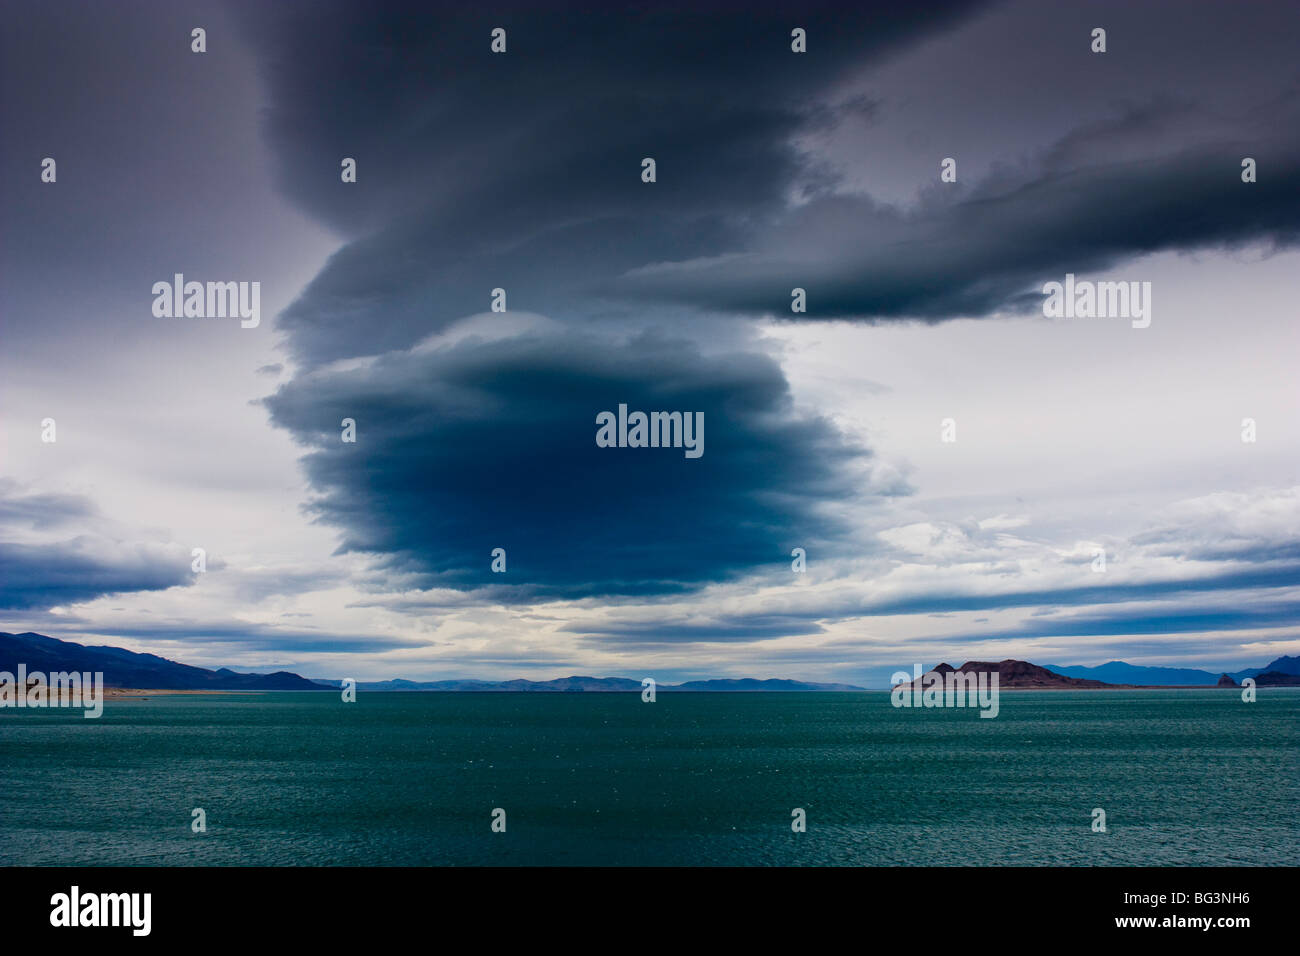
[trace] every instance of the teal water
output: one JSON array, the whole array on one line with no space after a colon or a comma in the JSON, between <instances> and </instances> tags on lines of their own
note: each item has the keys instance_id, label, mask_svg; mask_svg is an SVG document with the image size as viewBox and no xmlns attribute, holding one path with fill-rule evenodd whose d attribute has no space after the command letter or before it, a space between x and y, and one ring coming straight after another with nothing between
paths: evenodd
<instances>
[{"instance_id":1,"label":"teal water","mask_svg":"<svg viewBox=\"0 0 1300 956\"><path fill-rule=\"evenodd\" d=\"M99 721L62 711L0 711L0 863L58 865L831 864L835 865L1044 864L1129 865L1300 864L1300 690L1264 689L1254 704L1225 691L1004 692L996 720L965 709L893 709L886 693L758 694L661 694L654 704L635 694L365 694L345 705L335 693L110 700ZM206 809L208 832L191 833L191 810ZM807 833L791 832L791 810L807 810ZM1092 808L1107 812L1108 833L1091 832ZM491 833L491 812L506 809L506 833Z\"/></svg>"}]
</instances>

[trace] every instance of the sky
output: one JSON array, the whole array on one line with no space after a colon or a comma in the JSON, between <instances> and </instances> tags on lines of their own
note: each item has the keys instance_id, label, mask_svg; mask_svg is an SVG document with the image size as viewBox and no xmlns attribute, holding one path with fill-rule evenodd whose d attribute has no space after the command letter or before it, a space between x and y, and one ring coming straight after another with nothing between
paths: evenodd
<instances>
[{"instance_id":1,"label":"sky","mask_svg":"<svg viewBox=\"0 0 1300 956\"><path fill-rule=\"evenodd\" d=\"M1279 4L1170 2L855 4L597 4L83 3L0 0L0 628L159 654L191 664L332 678L778 677L884 686L897 669L1013 657L1050 665L1132 662L1231 671L1300 652L1300 504L1296 294L1300 289L1300 10ZM703 415L703 449L600 447L596 416L619 408ZM156 316L153 285L185 280L260 283L260 319ZM1044 286L1067 277L1149 289L1149 322L1124 316L1046 316Z\"/></svg>"}]
</instances>

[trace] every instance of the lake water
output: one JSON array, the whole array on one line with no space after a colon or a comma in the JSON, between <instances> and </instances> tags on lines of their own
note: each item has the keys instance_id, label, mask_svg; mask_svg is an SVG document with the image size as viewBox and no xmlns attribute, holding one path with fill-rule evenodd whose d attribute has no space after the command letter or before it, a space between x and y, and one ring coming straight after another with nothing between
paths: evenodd
<instances>
[{"instance_id":1,"label":"lake water","mask_svg":"<svg viewBox=\"0 0 1300 956\"><path fill-rule=\"evenodd\" d=\"M981 720L976 710L892 708L887 693L660 694L653 704L634 694L365 694L345 705L336 693L200 696L108 701L99 721L66 711L0 711L0 863L63 865L827 864L838 865L1090 864L1095 865L1300 864L1300 690L1264 688L1254 704L1229 691L1002 692L999 717ZM1106 810L1107 833L1092 832L1092 808ZM791 832L792 809L807 813L807 833ZM207 833L191 832L193 809L206 810ZM506 810L506 833L491 832L493 808Z\"/></svg>"}]
</instances>

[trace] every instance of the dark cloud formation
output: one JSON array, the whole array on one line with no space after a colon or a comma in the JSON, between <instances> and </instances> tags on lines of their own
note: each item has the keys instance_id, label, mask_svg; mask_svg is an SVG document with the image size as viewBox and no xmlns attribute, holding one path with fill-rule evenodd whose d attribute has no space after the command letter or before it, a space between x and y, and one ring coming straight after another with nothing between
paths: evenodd
<instances>
[{"instance_id":1,"label":"dark cloud formation","mask_svg":"<svg viewBox=\"0 0 1300 956\"><path fill-rule=\"evenodd\" d=\"M502 592L487 568L490 549L505 546L529 596L668 593L783 559L792 544L840 536L822 506L848 498L853 450L826 423L797 420L777 365L753 353L708 360L694 344L647 335L623 341L560 330L405 352L456 319L487 309L491 289L505 288L511 308L547 313L573 329L592 320L648 324L644 302L750 315L783 313L794 285L809 289L810 317L947 318L1039 304L1044 279L1102 268L1143 252L1255 241L1294 242L1300 211L1300 156L1293 127L1275 121L1295 110L1275 93L1231 120L1201 117L1193 103L1131 105L1110 121L1072 132L1021 166L1000 168L974 187L932 188L909 210L834 191L835 176L793 145L797 134L835 123L828 90L872 58L955 21L967 7L945 7L937 17L833 5L797 10L678 7L609 12L583 6L493 11L492 18L448 8L365 10L254 6L241 11L249 41L263 52L270 100L265 124L285 194L348 240L280 320L291 353L308 371L269 400L274 420L312 450L306 460L320 519L344 531L342 550L372 552L419 584ZM596 449L593 416L625 400L631 408L705 411L707 455L698 462L663 453ZM1271 170L1258 184L1241 183L1239 161L1248 152ZM805 27L816 54L791 55L789 32ZM338 442L338 421L352 417L362 432L355 447ZM319 369L335 360L382 355L366 368ZM489 53L488 31L506 28L508 53ZM341 158L357 159L358 183L339 182ZM844 109L870 115L879 104L859 94ZM639 181L643 156L656 158L658 182Z\"/></svg>"},{"instance_id":2,"label":"dark cloud formation","mask_svg":"<svg viewBox=\"0 0 1300 956\"><path fill-rule=\"evenodd\" d=\"M520 5L487 13L455 6L251 5L241 10L248 40L262 55L270 102L265 125L285 194L348 240L278 321L302 373L267 402L276 422L313 450L305 459L319 519L343 530L342 551L373 552L410 583L480 591L484 598L672 593L787 558L792 546L833 541L843 534L824 506L880 490L852 466L866 457L824 420L797 415L777 363L752 351L705 357L725 334L696 327L689 342L639 330L666 323L599 287L644 264L729 248L781 213L791 194L825 187L825 176L792 145L795 133L833 118L816 94L868 58L956 22L974 4L941 2L919 12L885 5L801 4L797 6L660 4L615 11L601 5ZM706 454L690 461L679 451L599 449L595 443L595 415L624 401L631 410L704 412ZM505 289L509 310L542 313L575 330L600 319L605 332L551 330L434 351L405 351L460 317L486 311L497 287ZM331 361L382 354L366 369L320 370ZM804 28L817 55L794 55L789 48L794 27ZM347 416L358 421L358 444L340 444L337 424ZM508 577L489 573L489 552L507 548ZM490 30L507 29L507 54L490 53ZM339 181L343 157L358 161L357 183ZM657 182L641 181L644 157L657 162Z\"/></svg>"},{"instance_id":3,"label":"dark cloud formation","mask_svg":"<svg viewBox=\"0 0 1300 956\"><path fill-rule=\"evenodd\" d=\"M1288 246L1300 235L1300 122L1293 71L1275 71L1283 86L1258 87L1231 117L1194 102L1137 102L1040 148L1034 160L999 168L977 185L935 185L913 209L834 191L835 175L792 145L795 135L831 121L827 96L836 80L922 33L950 24L964 6L915 15L862 7L745 11L680 7L667 11L493 13L511 37L507 55L488 53L486 19L447 10L340 15L313 36L310 56L277 56L269 73L273 104L266 123L288 195L351 239L281 319L297 358L310 362L405 347L448 320L485 309L491 288L506 287L515 307L571 316L621 317L633 300L744 314L790 315L791 288L809 290L807 318L946 319L1039 307L1043 281L1107 268L1141 254L1261 241ZM277 51L305 32L296 15L251 15L251 41ZM356 186L341 187L337 159L354 156L365 170ZM800 56L789 53L789 26L806 26L814 52ZM1248 155L1263 165L1258 183L1242 184L1239 163ZM651 186L638 181L641 157L656 158L660 180ZM1152 24L1127 18L1125 31L1150 38ZM860 113L875 101L859 95L843 108ZM1156 44L1149 55L1175 55Z\"/></svg>"},{"instance_id":4,"label":"dark cloud formation","mask_svg":"<svg viewBox=\"0 0 1300 956\"><path fill-rule=\"evenodd\" d=\"M60 391L76 391L78 362L111 371L101 381L114 404L123 358L152 353L160 336L194 335L201 325L161 324L149 314L151 282L184 270L189 276L259 278L266 266L267 300L292 263L316 260L264 189L266 155L248 120L263 91L268 104L262 128L281 191L343 245L278 322L296 375L267 403L276 422L306 447L318 518L341 532L343 549L380 555L380 569L352 578L375 606L421 615L534 598L632 595L665 601L701 584L771 568L770 580L789 581L790 547L806 546L816 559L887 549L876 539L854 542L836 518L866 498L908 490L873 476L870 457L825 420L796 410L777 362L746 345L749 324L733 317L788 317L789 288L809 289L809 318L938 321L1038 307L1039 286L1065 273L1113 268L1147 252L1296 242L1300 157L1295 58L1272 38L1286 35L1296 12L1180 3L1043 6L1044 15L1003 19L1002 63L990 62L988 25L1013 3L510 5L141 0L127 9L80 0L0 5L0 287L11 400L24 377L38 416L9 401L18 421L43 415ZM1111 576L1105 588L1011 583L1012 561L982 577L832 598L813 609L742 613L668 607L659 621L616 619L575 632L624 652L679 644L737 645L823 631L823 622L879 615L1038 607L1038 619L998 636L1177 632L1181 628L1285 627L1295 609L1270 596L1300 581L1294 541L1232 525L1210 527L1189 541L1179 527L1132 540L1186 561L1233 560L1234 567L1179 581ZM0 491L0 605L39 618L42 609L106 595L192 584L187 549L132 544L86 498ZM689 461L676 450L602 450L593 441L594 413L627 402L632 408L704 411L705 458ZM106 633L322 652L421 646L302 628L183 621ZM431 348L416 345L506 289L511 310L549 315L557 324ZM246 604L336 585L338 577L259 564L223 583ZM893 139L899 166L936 173L939 156L955 153L963 164L960 182L890 204L888 155L870 148ZM977 131L953 126L935 110L956 82L984 97ZM882 77L912 46L964 23L972 28L947 50L927 50L921 71ZM239 392L220 388L186 431L197 447ZM137 428L131 463L144 472L163 432ZM1094 58L1082 41L1095 20L1111 26L1112 52ZM1005 63L1038 72L1043 85L988 81ZM860 126L863 136L832 165L834 132ZM253 358L268 389L283 382L281 364ZM406 585L449 586L456 595L392 595ZM361 173L355 186L339 182L339 160L354 157ZM59 158L59 184L37 179L39 159ZM789 52L790 28L808 29L809 54ZM116 480L111 461L66 476ZM509 53L488 52L488 30L508 30ZM1259 183L1239 181L1241 156L1259 160ZM492 547L507 547L510 571L488 572ZM189 52L189 29L203 23L209 52ZM1201 609L1162 613L1148 602L1190 600ZM763 660L817 659L819 652L771 650ZM976 178L967 156L1009 163ZM339 420L358 419L359 444L344 445ZM641 157L658 160L658 183L641 183ZM170 412L162 378L140 383ZM1088 618L1059 619L1072 608L1103 606ZM376 362L329 367L331 361L380 355ZM553 666L515 658L475 662Z\"/></svg>"},{"instance_id":5,"label":"dark cloud formation","mask_svg":"<svg viewBox=\"0 0 1300 956\"><path fill-rule=\"evenodd\" d=\"M667 593L764 565L805 540L833 540L841 533L819 508L844 499L852 450L828 426L791 419L779 368L755 354L706 361L694 346L646 337L626 346L568 331L402 355L458 318L487 310L492 289L505 289L510 309L545 313L571 328L666 325L668 310L787 315L792 287L809 290L809 317L943 319L1039 305L1044 280L1104 268L1139 253L1255 241L1294 242L1300 215L1300 153L1295 126L1277 122L1296 108L1275 89L1237 117L1207 116L1186 101L1133 105L969 186L935 186L907 210L836 190L836 175L795 141L848 115L870 120L881 104L864 92L835 100L830 91L866 63L953 24L974 7L959 3L921 11L820 4L793 9L684 5L611 11L585 5L472 12L452 8L252 6L240 10L248 41L262 53L270 102L265 125L285 194L347 240L279 321L290 351L304 370L359 356L384 356L374 367L301 376L270 400L274 420L314 450L306 460L320 519L344 530L343 550L373 552L430 583L498 594L502 583L487 576L487 552L506 545L521 579L558 595ZM627 400L631 408L705 410L711 451L702 462L594 448L593 414ZM365 436L357 446L340 445L334 430L342 417L356 417ZM1270 175L1243 185L1238 164L1247 153L1265 163ZM791 27L805 27L813 53L791 54ZM489 30L507 29L507 54L489 52ZM341 158L357 160L358 182L340 182ZM658 163L655 184L640 181L644 156ZM719 339L717 325L698 324L691 337Z\"/></svg>"},{"instance_id":6,"label":"dark cloud formation","mask_svg":"<svg viewBox=\"0 0 1300 956\"><path fill-rule=\"evenodd\" d=\"M593 286L648 263L731 250L779 216L791 193L823 185L824 173L808 165L790 142L797 131L827 119L817 96L831 81L916 37L951 24L974 4L945 2L914 10L899 5L820 3L785 5L654 4L617 11L602 4L517 4L485 11L453 5L253 4L244 9L248 41L263 53L271 103L265 122L285 194L350 239L279 321L300 363L403 349L452 319L486 309L491 288L506 287L511 307L557 315L619 315L624 306L592 298ZM791 29L805 28L815 55L791 53ZM507 30L507 54L491 54L489 32L499 25ZM340 183L340 161L348 156L359 163L356 184ZM657 160L658 182L640 181L644 157Z\"/></svg>"},{"instance_id":7,"label":"dark cloud formation","mask_svg":"<svg viewBox=\"0 0 1300 956\"><path fill-rule=\"evenodd\" d=\"M571 633L591 636L598 639L592 642L603 646L611 643L621 647L655 648L678 643L750 643L792 636L806 636L824 633L824 628L815 620L795 614L757 613L729 615L725 620L696 622L672 621L646 622L642 621L614 622L598 625L568 627Z\"/></svg>"},{"instance_id":8,"label":"dark cloud formation","mask_svg":"<svg viewBox=\"0 0 1300 956\"><path fill-rule=\"evenodd\" d=\"M0 608L9 609L45 608L88 601L108 594L155 590L193 583L188 563L155 550L117 546L106 549L99 542L82 535L67 541L47 544L0 543Z\"/></svg>"},{"instance_id":9,"label":"dark cloud formation","mask_svg":"<svg viewBox=\"0 0 1300 956\"><path fill-rule=\"evenodd\" d=\"M90 499L80 495L27 492L16 482L0 478L0 609L42 609L91 600L108 594L155 590L194 583L188 559L179 551L158 546L130 544L91 530L106 524L104 516ZM32 539L32 532L67 533L69 526L83 532L62 540Z\"/></svg>"},{"instance_id":10,"label":"dark cloud formation","mask_svg":"<svg viewBox=\"0 0 1300 956\"><path fill-rule=\"evenodd\" d=\"M645 333L625 341L549 329L498 340L468 339L440 348L391 353L361 368L323 369L297 378L266 401L274 419L309 447L305 469L320 498L312 508L321 521L344 529L342 550L383 553L390 568L420 573L419 586L500 587L520 582L524 593L575 596L680 590L760 565L788 562L791 548L836 539L840 529L822 507L872 490L866 452L849 444L829 422L794 410L785 379L773 359L757 354L702 355L690 342ZM621 402L630 410L703 412L703 456L688 459L683 448L597 448L597 413L616 410ZM499 546L507 550L507 573L490 573L490 552ZM356 444L341 442L340 421L356 420Z\"/></svg>"},{"instance_id":11,"label":"dark cloud formation","mask_svg":"<svg viewBox=\"0 0 1300 956\"><path fill-rule=\"evenodd\" d=\"M1179 146L1204 135L1195 127L1203 118L1183 107L1141 111L1065 138L1031 166L1002 169L969 190L948 186L928 190L916 208L902 209L858 195L822 195L790 211L740 249L713 257L650 265L631 272L610 286L651 299L668 299L716 310L797 318L789 310L791 288L807 289L807 318L920 319L939 321L955 317L1041 309L1043 282L1110 268L1139 255L1261 242L1278 249L1300 241L1300 115L1293 92L1254 114L1253 138L1239 132L1218 142ZM1133 155L1132 142L1120 142L1136 128L1149 135L1151 126L1168 136L1158 152ZM1267 170L1256 183L1243 183L1241 161L1248 155Z\"/></svg>"}]
</instances>

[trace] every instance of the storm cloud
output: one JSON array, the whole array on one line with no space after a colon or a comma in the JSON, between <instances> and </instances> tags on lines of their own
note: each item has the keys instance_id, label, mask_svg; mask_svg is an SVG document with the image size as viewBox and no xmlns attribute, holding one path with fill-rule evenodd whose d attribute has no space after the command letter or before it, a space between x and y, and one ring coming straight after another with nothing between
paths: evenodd
<instances>
[{"instance_id":1,"label":"storm cloud","mask_svg":"<svg viewBox=\"0 0 1300 956\"><path fill-rule=\"evenodd\" d=\"M1065 141L1031 168L1002 170L968 190L928 190L918 207L906 210L856 195L824 195L794 209L744 249L715 257L651 265L630 271L617 285L649 299L665 299L743 314L783 314L786 318L919 319L934 321L1009 311L1041 311L1044 283L1071 273L1099 272L1151 253L1262 244L1275 251L1300 239L1300 114L1292 103L1269 115L1287 119L1255 139L1193 145L1167 155L1082 157L1096 148L1091 139ZM1242 183L1242 157L1259 155L1269 170L1264 182ZM807 291L807 313L792 316L788 306L795 286ZM1091 132L1100 139L1113 133L1106 129Z\"/></svg>"},{"instance_id":2,"label":"storm cloud","mask_svg":"<svg viewBox=\"0 0 1300 956\"><path fill-rule=\"evenodd\" d=\"M844 530L823 506L873 490L869 455L823 418L796 410L777 363L761 353L704 355L691 342L650 334L614 340L543 324L539 330L495 339L475 336L386 355L357 367L327 368L299 376L266 401L274 420L310 448L303 463L318 498L310 507L319 520L344 530L343 551L375 552L394 570L415 573L417 585L468 588L520 584L516 597L628 594L682 590L759 566L788 563L791 548L841 539ZM703 455L689 459L682 448L598 448L596 416L622 404L630 410L703 413ZM490 553L499 546L507 551L507 573L490 572ZM346 417L356 422L356 443L342 442L340 425Z\"/></svg>"},{"instance_id":3,"label":"storm cloud","mask_svg":"<svg viewBox=\"0 0 1300 956\"><path fill-rule=\"evenodd\" d=\"M1208 2L699 4L318 2L5 2L0 7L1 170L4 474L0 492L0 604L14 629L131 641L196 662L405 677L647 672L685 677L771 674L854 681L887 663L948 658L943 641L981 657L1104 661L1124 648L1239 666L1296 650L1297 546L1294 279L1300 218L1300 122L1293 8ZM1070 273L1097 280L1153 282L1152 327L1037 319L1043 284ZM260 281L265 322L257 327L151 315L151 284L180 272L197 280ZM705 450L597 447L597 414L619 409L703 414ZM191 547L204 547L213 575L190 572ZM1110 32L1104 56L1088 49L1096 25ZM807 574L792 574L792 548L807 549ZM957 159L957 182L938 181L943 158ZM490 51L492 28L507 30L508 53ZM808 312L790 312L793 288L806 289ZM1241 181L1242 158L1258 161L1257 182ZM58 158L57 182L41 177L43 157ZM807 30L807 53L790 50L794 28ZM41 438L44 419L58 419L58 443ZM491 573L494 548L506 550L507 572ZM194 27L207 29L207 51L191 50ZM356 183L340 180L344 158L357 161ZM951 418L961 442L939 437Z\"/></svg>"},{"instance_id":4,"label":"storm cloud","mask_svg":"<svg viewBox=\"0 0 1300 956\"><path fill-rule=\"evenodd\" d=\"M105 595L162 589L194 583L188 553L176 546L126 540L88 496L27 490L12 480L0 479L0 610L40 610L92 600Z\"/></svg>"},{"instance_id":5,"label":"storm cloud","mask_svg":"<svg viewBox=\"0 0 1300 956\"><path fill-rule=\"evenodd\" d=\"M310 449L305 469L316 495L309 512L343 533L340 550L373 553L414 586L483 589L483 598L667 593L764 567L804 542L841 543L847 532L831 512L853 495L906 492L853 471L868 456L823 420L794 414L782 370L716 317L787 316L792 287L808 289L808 319L941 320L1039 308L1042 282L1168 249L1294 243L1300 218L1300 148L1293 100L1271 88L1256 105L1227 115L1193 99L1135 100L961 186L933 183L906 207L846 189L834 168L800 142L848 119L872 123L880 103L852 85L862 68L962 22L975 6L956 4L917 15L820 5L795 11L676 8L606 12L583 6L493 12L509 39L505 56L489 52L488 20L450 8L357 10L251 6L240 11L248 42L261 51L270 103L263 122L284 193L345 241L277 322L300 372L267 402L275 422ZM710 452L699 462L594 447L593 416L625 401L631 409L705 411ZM416 347L487 307L494 288L504 290L510 309L546 314L554 324L513 339L505 324L488 342ZM1259 183L1242 184L1239 160L1249 152L1269 169ZM492 547L512 554L508 578L486 571ZM791 55L790 27L806 28L814 53ZM341 419L356 418L362 436L354 447L337 439ZM357 160L357 183L340 183L341 158ZM641 159L656 159L657 181L641 182ZM725 360L705 358L724 341L732 346Z\"/></svg>"},{"instance_id":6,"label":"storm cloud","mask_svg":"<svg viewBox=\"0 0 1300 956\"><path fill-rule=\"evenodd\" d=\"M130 546L117 542L107 542L86 536L78 536L69 540L44 544L0 542L0 609L40 609L88 601L109 594L156 590L191 584L193 579L186 556L174 550L148 546Z\"/></svg>"},{"instance_id":7,"label":"storm cloud","mask_svg":"<svg viewBox=\"0 0 1300 956\"><path fill-rule=\"evenodd\" d=\"M601 5L520 5L486 14L450 6L392 7L250 5L243 10L248 41L264 53L270 101L264 123L285 195L349 240L279 320L297 361L310 363L407 347L450 321L484 309L491 288L506 287L512 306L567 319L627 316L628 305L601 294L600 285L645 264L733 249L781 214L791 194L824 186L824 173L806 161L793 142L796 133L829 118L818 94L862 62L955 22L975 4L941 2L913 12L892 4L814 4L788 8L764 4L702 9L695 3L613 10ZM805 28L816 55L795 56L790 49L792 27ZM489 30L496 25L507 29L508 53L489 52ZM340 183L342 158L357 160L357 183ZM640 181L645 156L657 161L657 182Z\"/></svg>"}]
</instances>

